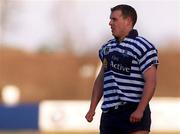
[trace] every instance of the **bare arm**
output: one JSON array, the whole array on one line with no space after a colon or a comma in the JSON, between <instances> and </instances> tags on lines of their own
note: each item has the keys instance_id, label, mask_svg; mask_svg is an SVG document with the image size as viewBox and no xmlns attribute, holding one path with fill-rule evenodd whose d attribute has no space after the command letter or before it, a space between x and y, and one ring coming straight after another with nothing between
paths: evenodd
<instances>
[{"instance_id":1,"label":"bare arm","mask_svg":"<svg viewBox=\"0 0 180 134\"><path fill-rule=\"evenodd\" d=\"M149 102L154 94L156 86L157 77L156 74L157 70L155 65L154 65L148 69L144 74L145 83L143 92L142 97L136 110L137 111L134 111L131 115L130 120L133 124L133 122L137 122L140 121L143 116L143 113L146 107L149 103Z\"/></svg>"},{"instance_id":2,"label":"bare arm","mask_svg":"<svg viewBox=\"0 0 180 134\"><path fill-rule=\"evenodd\" d=\"M102 65L101 68L101 69L94 83L93 90L92 94L90 107L88 112L85 117L89 123L90 122L94 119L93 118L94 114L95 116L95 110L103 94L103 80L104 70Z\"/></svg>"}]
</instances>

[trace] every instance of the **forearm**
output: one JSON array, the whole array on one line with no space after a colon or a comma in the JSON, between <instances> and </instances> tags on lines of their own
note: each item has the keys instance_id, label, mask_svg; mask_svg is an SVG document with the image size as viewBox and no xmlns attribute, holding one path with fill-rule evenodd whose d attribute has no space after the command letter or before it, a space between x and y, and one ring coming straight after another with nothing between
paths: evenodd
<instances>
[{"instance_id":1,"label":"forearm","mask_svg":"<svg viewBox=\"0 0 180 134\"><path fill-rule=\"evenodd\" d=\"M96 108L98 103L99 103L100 100L103 94L102 87L102 85L98 84L99 83L95 82L92 95L91 99L90 110L95 111Z\"/></svg>"},{"instance_id":2,"label":"forearm","mask_svg":"<svg viewBox=\"0 0 180 134\"><path fill-rule=\"evenodd\" d=\"M90 107L88 112L85 117L89 123L90 122L94 119L93 118L94 114L95 116L95 110L97 106L97 105L99 102L103 94L103 67L101 67L101 70L94 83L93 90L92 94Z\"/></svg>"},{"instance_id":3,"label":"forearm","mask_svg":"<svg viewBox=\"0 0 180 134\"><path fill-rule=\"evenodd\" d=\"M102 66L98 76L97 77L94 83L92 95L91 99L90 110L95 111L96 108L98 103L99 103L100 100L103 94L103 79L104 71Z\"/></svg>"},{"instance_id":4,"label":"forearm","mask_svg":"<svg viewBox=\"0 0 180 134\"><path fill-rule=\"evenodd\" d=\"M156 72L156 68L157 67L153 66L148 70L147 69L147 73L146 71L144 75L145 81L145 83L143 92L142 97L139 104L137 109L143 111L144 111L146 107L149 103L149 102L153 96L155 91L157 79Z\"/></svg>"},{"instance_id":5,"label":"forearm","mask_svg":"<svg viewBox=\"0 0 180 134\"><path fill-rule=\"evenodd\" d=\"M153 96L155 91L156 83L155 82L151 82L149 81L145 83L144 88L144 89L141 100L140 101L137 109L141 111L144 111L146 107L149 103L149 102Z\"/></svg>"}]
</instances>

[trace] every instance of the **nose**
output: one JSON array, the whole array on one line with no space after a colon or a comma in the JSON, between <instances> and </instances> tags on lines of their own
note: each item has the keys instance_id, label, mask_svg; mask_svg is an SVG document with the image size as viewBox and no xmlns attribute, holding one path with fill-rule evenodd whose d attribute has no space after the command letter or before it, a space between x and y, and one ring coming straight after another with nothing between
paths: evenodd
<instances>
[{"instance_id":1,"label":"nose","mask_svg":"<svg viewBox=\"0 0 180 134\"><path fill-rule=\"evenodd\" d=\"M112 24L112 20L110 20L109 23L110 27Z\"/></svg>"}]
</instances>

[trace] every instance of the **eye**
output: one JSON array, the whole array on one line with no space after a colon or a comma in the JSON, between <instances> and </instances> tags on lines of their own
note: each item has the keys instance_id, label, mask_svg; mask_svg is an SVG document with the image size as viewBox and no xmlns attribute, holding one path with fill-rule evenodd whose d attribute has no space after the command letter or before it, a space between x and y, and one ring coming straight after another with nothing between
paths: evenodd
<instances>
[{"instance_id":1,"label":"eye","mask_svg":"<svg viewBox=\"0 0 180 134\"><path fill-rule=\"evenodd\" d=\"M118 19L116 18L110 18L111 21L116 21Z\"/></svg>"}]
</instances>

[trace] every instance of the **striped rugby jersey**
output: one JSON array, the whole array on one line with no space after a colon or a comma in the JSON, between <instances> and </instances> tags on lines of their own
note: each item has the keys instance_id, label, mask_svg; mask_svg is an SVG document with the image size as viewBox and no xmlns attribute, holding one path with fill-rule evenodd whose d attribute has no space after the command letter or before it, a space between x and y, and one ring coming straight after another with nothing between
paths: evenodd
<instances>
[{"instance_id":1,"label":"striped rugby jersey","mask_svg":"<svg viewBox=\"0 0 180 134\"><path fill-rule=\"evenodd\" d=\"M132 102L138 103L140 101L142 94L144 86L145 80L144 82L143 74L146 70L154 64L159 64L158 57L157 53L158 54L157 50L152 44L142 37L138 36L138 32L136 30L132 30L129 34L129 35L125 37L123 41L119 42L115 39L110 40L105 44L103 45L99 51L99 56L103 64L104 70L104 84L103 91L104 89L103 95L104 97L103 102L101 107L103 111L109 110L107 109L109 108L118 105L121 101Z\"/></svg>"}]
</instances>

